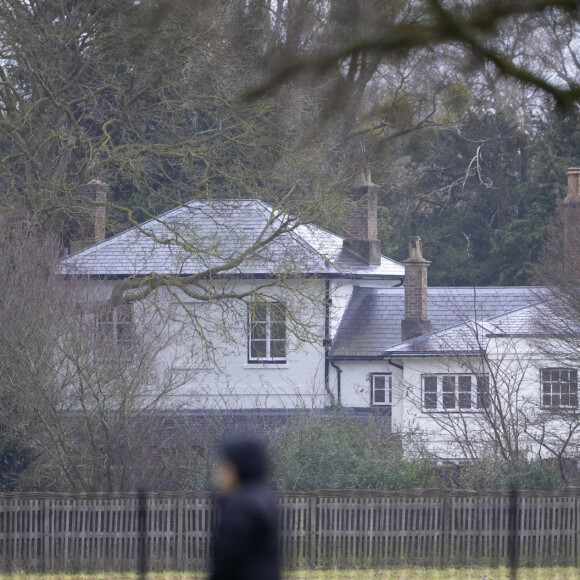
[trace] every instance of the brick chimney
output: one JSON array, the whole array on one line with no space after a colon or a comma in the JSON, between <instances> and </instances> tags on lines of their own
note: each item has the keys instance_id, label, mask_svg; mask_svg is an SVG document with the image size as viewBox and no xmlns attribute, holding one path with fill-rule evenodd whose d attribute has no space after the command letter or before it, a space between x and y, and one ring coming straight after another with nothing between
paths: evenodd
<instances>
[{"instance_id":1,"label":"brick chimney","mask_svg":"<svg viewBox=\"0 0 580 580\"><path fill-rule=\"evenodd\" d=\"M376 185L371 182L370 168L361 171L355 183L354 189L350 196L351 206L347 215L347 236L343 243L343 249L356 256L368 264L381 264L381 244L377 237L377 204Z\"/></svg>"},{"instance_id":2,"label":"brick chimney","mask_svg":"<svg viewBox=\"0 0 580 580\"><path fill-rule=\"evenodd\" d=\"M422 244L419 236L412 236L409 241L409 258L403 261L405 268L405 316L401 323L401 340L406 341L431 331L431 324L427 317L427 269L430 263L422 257Z\"/></svg>"},{"instance_id":3,"label":"brick chimney","mask_svg":"<svg viewBox=\"0 0 580 580\"><path fill-rule=\"evenodd\" d=\"M90 199L97 202L104 203L107 201L108 185L98 180L92 180L85 186L84 191L85 195ZM95 206L93 211L94 219L94 242L97 243L105 240L106 220L106 208L103 204L102 206Z\"/></svg>"},{"instance_id":4,"label":"brick chimney","mask_svg":"<svg viewBox=\"0 0 580 580\"><path fill-rule=\"evenodd\" d=\"M567 178L568 190L567 195L563 202L564 242L564 272L569 277L577 278L580 277L580 168L569 168L567 172Z\"/></svg>"},{"instance_id":5,"label":"brick chimney","mask_svg":"<svg viewBox=\"0 0 580 580\"><path fill-rule=\"evenodd\" d=\"M75 240L71 241L70 251L73 253L91 245L105 240L106 234L106 208L104 205L100 206L93 206L92 204L84 211L83 216L79 221L79 225L75 235ZM81 188L82 197L96 202L103 203L107 202L108 185L98 180L92 180ZM81 199L80 203L81 207L85 206L86 202Z\"/></svg>"}]
</instances>

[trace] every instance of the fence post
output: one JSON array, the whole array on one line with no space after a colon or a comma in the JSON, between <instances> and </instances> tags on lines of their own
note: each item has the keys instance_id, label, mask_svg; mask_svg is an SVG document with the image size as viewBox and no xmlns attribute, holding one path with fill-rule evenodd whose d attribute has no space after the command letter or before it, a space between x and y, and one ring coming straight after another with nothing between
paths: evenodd
<instances>
[{"instance_id":1,"label":"fence post","mask_svg":"<svg viewBox=\"0 0 580 580\"><path fill-rule=\"evenodd\" d=\"M49 571L51 567L50 556L51 551L50 547L52 540L50 516L50 499L46 498L43 501L43 522L44 528L42 566L43 571Z\"/></svg>"},{"instance_id":2,"label":"fence post","mask_svg":"<svg viewBox=\"0 0 580 580\"><path fill-rule=\"evenodd\" d=\"M515 486L510 489L509 495L508 514L508 561L510 569L510 579L516 580L519 566L520 547L519 542L519 508L520 498L519 491Z\"/></svg>"},{"instance_id":3,"label":"fence post","mask_svg":"<svg viewBox=\"0 0 580 580\"><path fill-rule=\"evenodd\" d=\"M148 569L147 537L148 515L148 505L146 493L141 489L138 493L138 573L138 577L142 580L146 580Z\"/></svg>"},{"instance_id":4,"label":"fence post","mask_svg":"<svg viewBox=\"0 0 580 580\"><path fill-rule=\"evenodd\" d=\"M312 494L310 498L310 566L314 568L317 564L318 548L318 538L319 534L317 512L318 494Z\"/></svg>"},{"instance_id":5,"label":"fence post","mask_svg":"<svg viewBox=\"0 0 580 580\"><path fill-rule=\"evenodd\" d=\"M580 544L578 536L580 533L580 527L578 524L578 490L575 490L574 497L574 529L575 533L574 536L574 550L576 562L576 569L580 564L580 554L578 553L580 550Z\"/></svg>"},{"instance_id":6,"label":"fence post","mask_svg":"<svg viewBox=\"0 0 580 580\"><path fill-rule=\"evenodd\" d=\"M445 568L448 563L446 560L446 553L449 549L448 535L450 530L451 506L449 495L445 494L442 497L441 508L442 512L441 516L440 539L440 567Z\"/></svg>"},{"instance_id":7,"label":"fence post","mask_svg":"<svg viewBox=\"0 0 580 580\"><path fill-rule=\"evenodd\" d=\"M178 498L176 504L177 513L176 516L176 528L177 532L176 545L176 569L180 570L183 563L183 520L184 502L183 498Z\"/></svg>"}]
</instances>

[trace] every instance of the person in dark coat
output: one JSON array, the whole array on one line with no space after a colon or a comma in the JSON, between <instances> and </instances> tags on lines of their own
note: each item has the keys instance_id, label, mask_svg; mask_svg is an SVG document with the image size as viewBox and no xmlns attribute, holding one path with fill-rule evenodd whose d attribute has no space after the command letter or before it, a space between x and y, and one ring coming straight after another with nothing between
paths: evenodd
<instances>
[{"instance_id":1,"label":"person in dark coat","mask_svg":"<svg viewBox=\"0 0 580 580\"><path fill-rule=\"evenodd\" d=\"M278 543L278 517L275 499L263 482L266 472L266 454L263 446L258 440L247 438L228 441L222 448L223 461L216 475L217 485L223 493L220 499L220 520L214 537L213 554L213 568L210 576L210 580L280 580L280 563Z\"/></svg>"}]
</instances>

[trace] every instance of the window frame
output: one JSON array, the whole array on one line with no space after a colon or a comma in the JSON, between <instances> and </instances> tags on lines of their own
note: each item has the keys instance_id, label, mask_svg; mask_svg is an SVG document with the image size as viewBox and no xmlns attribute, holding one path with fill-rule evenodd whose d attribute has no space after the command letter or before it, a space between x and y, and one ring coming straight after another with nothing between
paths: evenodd
<instances>
[{"instance_id":1,"label":"window frame","mask_svg":"<svg viewBox=\"0 0 580 580\"><path fill-rule=\"evenodd\" d=\"M287 364L287 327L286 306L284 302L272 300L272 301L261 300L248 304L248 323L247 346L247 362L250 364ZM260 357L252 356L252 348L257 340L265 342L265 357ZM272 329L274 324L283 324L283 339L272 337ZM273 343L282 343L284 356L272 356L272 347ZM253 318L258 307L265 307L266 316L264 320L256 321ZM257 339L253 336L253 332L258 324L264 324L264 338ZM282 322L272 319L272 309L277 307L282 314Z\"/></svg>"},{"instance_id":2,"label":"window frame","mask_svg":"<svg viewBox=\"0 0 580 580\"><path fill-rule=\"evenodd\" d=\"M93 313L94 318L93 320L95 335L99 357L104 356L106 351L113 352L127 357L131 352L135 344L135 326L133 308L132 303L124 303L111 308L107 303L102 303L97 306Z\"/></svg>"},{"instance_id":3,"label":"window frame","mask_svg":"<svg viewBox=\"0 0 580 580\"><path fill-rule=\"evenodd\" d=\"M539 369L540 389L540 407L544 410L570 410L579 409L578 369L573 367L547 367ZM575 397L575 404L566 405L560 404L556 405L552 404L545 404L545 397L550 396L551 400L556 395L561 398L563 396L561 388L562 384L572 384L575 382L576 387L575 394L569 391L567 394L568 397ZM544 379L544 372L556 372L560 373L565 372L572 374L575 374L575 381L568 381L564 383L560 380L559 381L547 380ZM556 384L560 385L560 392L558 393L552 392L548 395L545 393L544 386L545 383Z\"/></svg>"},{"instance_id":4,"label":"window frame","mask_svg":"<svg viewBox=\"0 0 580 580\"><path fill-rule=\"evenodd\" d=\"M384 372L373 372L369 374L370 386L370 405L380 407L392 407L392 373ZM375 379L380 377L381 378L385 377L385 385L383 388L385 392L385 402L375 402ZM388 376L388 384L387 386L386 379Z\"/></svg>"},{"instance_id":5,"label":"window frame","mask_svg":"<svg viewBox=\"0 0 580 580\"><path fill-rule=\"evenodd\" d=\"M489 385L489 373L464 373L458 372L456 373L425 373L421 375L421 409L423 413L481 413L490 406ZM470 378L470 387L467 391L465 378ZM466 396L469 392L470 406L466 405ZM435 385L426 383L432 383L435 379ZM430 405L425 405L428 400ZM481 387L482 383L485 388Z\"/></svg>"}]
</instances>

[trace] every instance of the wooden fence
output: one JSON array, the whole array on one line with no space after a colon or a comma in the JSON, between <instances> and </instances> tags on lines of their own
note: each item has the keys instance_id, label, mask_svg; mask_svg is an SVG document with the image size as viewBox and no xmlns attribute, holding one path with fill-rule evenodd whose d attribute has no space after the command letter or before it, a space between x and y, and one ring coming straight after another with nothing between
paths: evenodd
<instances>
[{"instance_id":1,"label":"wooden fence","mask_svg":"<svg viewBox=\"0 0 580 580\"><path fill-rule=\"evenodd\" d=\"M522 565L580 565L580 489L567 489L560 492L520 492L515 496L505 492L474 493L453 491L423 490L395 493L352 490L324 491L308 493L279 493L281 545L285 567L376 566L426 565L430 566L497 565L515 561ZM193 492L180 494L97 494L72 496L57 494L0 494L0 564L4 569L47 570L107 570L140 569L140 553L145 555L148 568L186 570L207 568L210 554L210 539L216 516L212 494Z\"/></svg>"}]
</instances>

